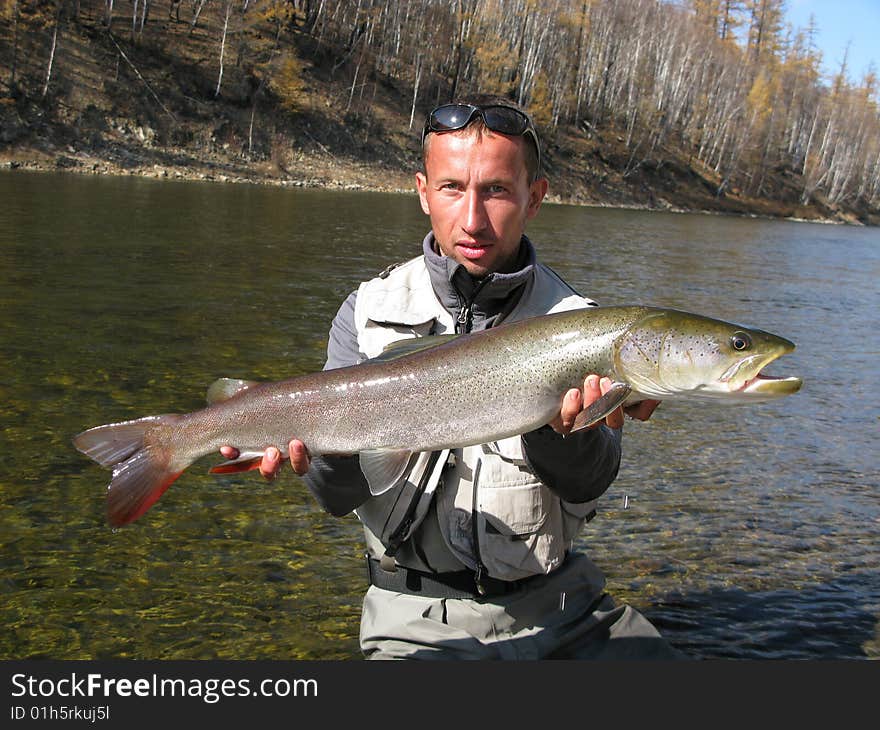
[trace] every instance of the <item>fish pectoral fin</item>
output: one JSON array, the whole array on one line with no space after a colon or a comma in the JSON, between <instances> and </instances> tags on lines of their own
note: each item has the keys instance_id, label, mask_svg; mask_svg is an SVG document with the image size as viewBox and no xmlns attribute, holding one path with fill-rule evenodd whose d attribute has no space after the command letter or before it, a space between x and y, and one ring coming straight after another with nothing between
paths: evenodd
<instances>
[{"instance_id":1,"label":"fish pectoral fin","mask_svg":"<svg viewBox=\"0 0 880 730\"><path fill-rule=\"evenodd\" d=\"M209 473L216 474L224 474L248 471L258 469L263 457L263 452L243 452L235 459L226 461L216 465L209 470Z\"/></svg>"},{"instance_id":2,"label":"fish pectoral fin","mask_svg":"<svg viewBox=\"0 0 880 730\"><path fill-rule=\"evenodd\" d=\"M623 404L633 390L627 383L615 382L609 391L579 413L575 419L571 432L575 432L586 428L601 420Z\"/></svg>"},{"instance_id":3,"label":"fish pectoral fin","mask_svg":"<svg viewBox=\"0 0 880 730\"><path fill-rule=\"evenodd\" d=\"M395 485L405 472L412 456L413 451L405 450L374 449L359 452L360 467L367 480L371 494L380 495Z\"/></svg>"},{"instance_id":4,"label":"fish pectoral fin","mask_svg":"<svg viewBox=\"0 0 880 730\"><path fill-rule=\"evenodd\" d=\"M258 384L258 382L246 380L229 378L220 378L209 386L206 396L207 404L212 405L227 400L233 396L244 390Z\"/></svg>"}]
</instances>

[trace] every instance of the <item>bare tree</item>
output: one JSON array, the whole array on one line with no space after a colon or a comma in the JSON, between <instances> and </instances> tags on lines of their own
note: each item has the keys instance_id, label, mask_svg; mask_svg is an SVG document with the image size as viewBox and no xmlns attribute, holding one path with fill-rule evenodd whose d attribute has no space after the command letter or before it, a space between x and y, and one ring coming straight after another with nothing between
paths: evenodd
<instances>
[{"instance_id":1,"label":"bare tree","mask_svg":"<svg viewBox=\"0 0 880 730\"><path fill-rule=\"evenodd\" d=\"M52 28L49 57L43 86L41 94L42 99L46 98L52 77L53 73L58 45L58 38L59 32L63 19L66 7L66 0L57 0Z\"/></svg>"},{"instance_id":2,"label":"bare tree","mask_svg":"<svg viewBox=\"0 0 880 730\"><path fill-rule=\"evenodd\" d=\"M214 98L218 97L220 93L224 70L224 57L226 41L229 24L229 20L232 10L233 0L226 0L224 19L220 47L219 70L216 88L214 94Z\"/></svg>"}]
</instances>

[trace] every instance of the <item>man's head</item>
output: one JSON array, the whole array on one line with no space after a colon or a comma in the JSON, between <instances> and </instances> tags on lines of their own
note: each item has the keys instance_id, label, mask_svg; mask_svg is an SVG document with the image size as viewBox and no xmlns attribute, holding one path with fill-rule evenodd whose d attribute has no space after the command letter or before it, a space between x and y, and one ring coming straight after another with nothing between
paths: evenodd
<instances>
[{"instance_id":1,"label":"man's head","mask_svg":"<svg viewBox=\"0 0 880 730\"><path fill-rule=\"evenodd\" d=\"M525 160L530 182L540 178L541 159L539 139L531 118L520 106L502 97L481 95L464 99L437 107L427 116L422 134L423 162L426 158L432 134L465 129L495 132L513 136L523 136L529 143L525 151Z\"/></svg>"},{"instance_id":2,"label":"man's head","mask_svg":"<svg viewBox=\"0 0 880 730\"><path fill-rule=\"evenodd\" d=\"M528 115L511 102L486 97L438 107L428 116L423 134L424 171L415 175L422 208L430 217L435 238L442 253L461 263L472 275L481 277L493 272L511 270L515 264L526 222L536 214L547 190L547 181L539 174L540 156L537 136Z\"/></svg>"}]
</instances>

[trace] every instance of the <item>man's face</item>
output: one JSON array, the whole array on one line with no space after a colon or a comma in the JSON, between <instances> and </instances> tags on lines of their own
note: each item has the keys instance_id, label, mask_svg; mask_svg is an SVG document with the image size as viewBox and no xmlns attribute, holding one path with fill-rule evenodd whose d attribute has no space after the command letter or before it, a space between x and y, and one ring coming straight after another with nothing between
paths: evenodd
<instances>
[{"instance_id":1,"label":"man's face","mask_svg":"<svg viewBox=\"0 0 880 730\"><path fill-rule=\"evenodd\" d=\"M442 253L463 265L470 274L480 278L492 272L509 272L515 264L526 222L536 215L547 190L547 181L543 178L530 183L525 163L524 146L529 143L523 138L468 129L460 131L431 135L425 165L425 173L417 173L416 180L422 208L430 218L435 238Z\"/></svg>"}]
</instances>

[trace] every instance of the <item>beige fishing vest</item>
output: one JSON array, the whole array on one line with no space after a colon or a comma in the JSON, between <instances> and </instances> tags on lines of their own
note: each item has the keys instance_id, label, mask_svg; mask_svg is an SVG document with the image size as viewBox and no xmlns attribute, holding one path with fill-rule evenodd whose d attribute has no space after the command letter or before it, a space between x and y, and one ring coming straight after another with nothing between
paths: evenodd
<instances>
[{"instance_id":1,"label":"beige fishing vest","mask_svg":"<svg viewBox=\"0 0 880 730\"><path fill-rule=\"evenodd\" d=\"M433 469L406 534L411 535L425 517L432 498L437 500L436 506L441 533L448 549L463 565L476 570L479 561L490 576L508 581L552 571L561 563L589 513L595 510L595 501L575 504L559 499L527 467L519 435L491 443L443 452ZM392 269L390 273L363 283L358 290L354 313L359 349L368 357L375 357L390 343L401 339L454 332L454 321L435 295L423 256ZM403 520L425 471L429 453L420 454L409 473L396 487L370 499L355 511L364 526L370 551L379 555ZM595 304L575 293L550 270L538 264L521 298L506 321L590 306Z\"/></svg>"}]
</instances>

